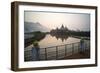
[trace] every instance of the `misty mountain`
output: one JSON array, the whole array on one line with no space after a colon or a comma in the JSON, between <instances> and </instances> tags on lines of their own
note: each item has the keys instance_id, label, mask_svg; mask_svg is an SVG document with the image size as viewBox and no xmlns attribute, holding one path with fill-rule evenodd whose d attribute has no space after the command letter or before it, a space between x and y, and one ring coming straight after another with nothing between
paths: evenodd
<instances>
[{"instance_id":1,"label":"misty mountain","mask_svg":"<svg viewBox=\"0 0 100 73\"><path fill-rule=\"evenodd\" d=\"M38 22L34 23L35 22L24 22L24 33L33 32L35 31L48 32L51 30L47 28Z\"/></svg>"}]
</instances>

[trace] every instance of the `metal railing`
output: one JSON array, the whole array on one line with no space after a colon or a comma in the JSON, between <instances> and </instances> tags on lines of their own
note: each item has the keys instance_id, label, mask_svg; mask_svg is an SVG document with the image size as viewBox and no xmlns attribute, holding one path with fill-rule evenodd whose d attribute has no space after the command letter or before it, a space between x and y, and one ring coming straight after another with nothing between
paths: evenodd
<instances>
[{"instance_id":1,"label":"metal railing","mask_svg":"<svg viewBox=\"0 0 100 73\"><path fill-rule=\"evenodd\" d=\"M39 59L37 60L52 60L63 59L68 56L74 55L75 53L79 53L80 51L84 52L90 49L90 42L86 42L84 43L84 47L81 51L80 44L80 42L76 42L76 43L67 44L55 46L43 48L40 48L39 53ZM32 57L33 59L32 54L32 50L27 50L25 51L24 52L24 57L25 61L32 61Z\"/></svg>"}]
</instances>

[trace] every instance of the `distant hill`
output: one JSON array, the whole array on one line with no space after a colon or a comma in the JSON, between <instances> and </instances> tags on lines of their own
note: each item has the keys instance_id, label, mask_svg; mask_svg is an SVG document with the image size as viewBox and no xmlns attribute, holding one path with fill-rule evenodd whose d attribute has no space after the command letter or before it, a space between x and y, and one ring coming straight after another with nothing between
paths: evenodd
<instances>
[{"instance_id":1,"label":"distant hill","mask_svg":"<svg viewBox=\"0 0 100 73\"><path fill-rule=\"evenodd\" d=\"M35 31L48 32L51 30L47 28L38 22L34 23L35 22L24 22L24 33L34 32Z\"/></svg>"}]
</instances>

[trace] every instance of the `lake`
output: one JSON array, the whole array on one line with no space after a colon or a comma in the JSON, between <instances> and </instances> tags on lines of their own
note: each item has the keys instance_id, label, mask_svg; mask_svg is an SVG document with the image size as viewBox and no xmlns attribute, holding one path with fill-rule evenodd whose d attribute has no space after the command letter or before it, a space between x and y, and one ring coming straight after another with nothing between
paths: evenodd
<instances>
[{"instance_id":1,"label":"lake","mask_svg":"<svg viewBox=\"0 0 100 73\"><path fill-rule=\"evenodd\" d=\"M40 48L44 48L48 47L61 45L74 43L79 42L80 42L80 39L72 37L68 37L67 39L59 38L58 39L54 36L52 36L49 34L47 34L44 39L40 40L38 43L40 47ZM30 47L30 46L34 46L32 44L24 49L30 49ZM29 47L29 48L28 48L28 47Z\"/></svg>"}]
</instances>

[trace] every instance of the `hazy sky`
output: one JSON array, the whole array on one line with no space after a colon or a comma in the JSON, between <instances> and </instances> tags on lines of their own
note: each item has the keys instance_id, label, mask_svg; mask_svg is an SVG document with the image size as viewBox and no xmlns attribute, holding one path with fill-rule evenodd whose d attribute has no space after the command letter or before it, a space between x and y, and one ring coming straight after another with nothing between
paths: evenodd
<instances>
[{"instance_id":1,"label":"hazy sky","mask_svg":"<svg viewBox=\"0 0 100 73\"><path fill-rule=\"evenodd\" d=\"M62 24L65 26L66 26L70 29L74 30L78 30L89 31L90 29L90 14L82 14L76 13L78 14L74 13L62 13L48 12L39 12L29 11L25 11L24 13L25 17L23 18L25 18L25 22L35 22L33 23L38 22L44 26L48 28L53 29L58 28L56 27L60 28Z\"/></svg>"}]
</instances>

